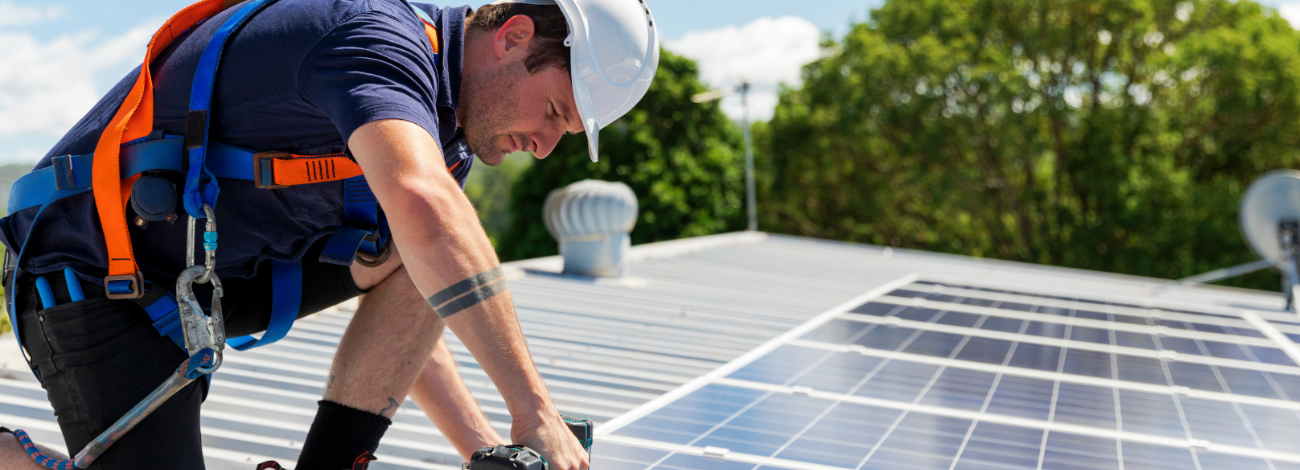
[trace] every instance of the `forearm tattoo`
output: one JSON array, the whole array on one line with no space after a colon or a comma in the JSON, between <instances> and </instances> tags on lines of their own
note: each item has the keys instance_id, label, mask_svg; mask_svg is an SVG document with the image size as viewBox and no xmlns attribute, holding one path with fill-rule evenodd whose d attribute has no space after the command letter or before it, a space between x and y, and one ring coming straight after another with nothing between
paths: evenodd
<instances>
[{"instance_id":1,"label":"forearm tattoo","mask_svg":"<svg viewBox=\"0 0 1300 470\"><path fill-rule=\"evenodd\" d=\"M508 285L504 278L501 268L497 267L462 280L428 298L427 301L441 318L445 318L478 304L508 289Z\"/></svg>"},{"instance_id":2,"label":"forearm tattoo","mask_svg":"<svg viewBox=\"0 0 1300 470\"><path fill-rule=\"evenodd\" d=\"M382 416L388 417L392 416L388 414L389 410L393 410L393 414L395 415L397 409L400 405L398 401L390 397L386 400L388 400L388 406L382 409L378 414Z\"/></svg>"}]
</instances>

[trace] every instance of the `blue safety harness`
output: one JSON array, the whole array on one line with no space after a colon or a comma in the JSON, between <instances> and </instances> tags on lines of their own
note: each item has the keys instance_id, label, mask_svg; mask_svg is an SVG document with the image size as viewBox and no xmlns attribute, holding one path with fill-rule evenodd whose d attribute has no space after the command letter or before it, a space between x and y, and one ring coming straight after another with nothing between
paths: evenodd
<instances>
[{"instance_id":1,"label":"blue safety harness","mask_svg":"<svg viewBox=\"0 0 1300 470\"><path fill-rule=\"evenodd\" d=\"M146 172L167 171L184 172L186 176L181 202L189 216L204 219L203 205L215 206L218 193L218 178L252 181L260 187L275 187L268 158L259 158L259 152L209 141L209 117L215 80L223 50L229 38L253 16L276 0L256 0L243 6L225 22L209 41L200 59L193 81L185 136L157 134L122 145L119 165L122 180ZM343 180L345 225L334 228L324 247L319 261L348 266L360 255L370 263L382 262L386 257L390 234L388 225L365 178L361 175ZM9 214L40 206L33 227L43 211L53 202L91 190L93 154L53 157L50 166L38 169L19 179L11 188L7 208ZM239 351L273 343L285 336L298 316L302 293L302 269L300 261L272 260L272 305L269 325L262 337L244 336L227 340L227 344ZM167 336L184 349L176 299L172 291L144 306L160 335ZM112 281L105 286L109 293L132 292L128 281ZM68 268L64 268L69 290L80 289L76 275ZM16 302L10 302L8 314L17 336ZM38 290L44 303L49 281L38 277ZM413 6L412 10L426 23L433 23L425 12ZM29 236L12 264L19 267ZM16 293L16 274L9 285L10 293ZM214 234L204 243L215 248L216 240ZM39 288L41 281L45 281L45 289ZM436 51L434 63L439 63Z\"/></svg>"}]
</instances>

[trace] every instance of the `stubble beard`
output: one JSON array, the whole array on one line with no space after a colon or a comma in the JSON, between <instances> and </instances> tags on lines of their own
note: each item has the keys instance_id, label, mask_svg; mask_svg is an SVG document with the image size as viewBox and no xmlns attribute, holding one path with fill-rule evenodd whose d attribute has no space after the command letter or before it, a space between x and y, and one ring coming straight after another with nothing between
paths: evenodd
<instances>
[{"instance_id":1,"label":"stubble beard","mask_svg":"<svg viewBox=\"0 0 1300 470\"><path fill-rule=\"evenodd\" d=\"M516 62L500 68L480 73L475 77L462 83L458 113L470 150L487 166L497 166L504 160L505 154L495 143L496 137L505 134L512 117L510 111L515 106L507 101L514 98L514 92L518 85L527 75L527 70L521 62Z\"/></svg>"}]
</instances>

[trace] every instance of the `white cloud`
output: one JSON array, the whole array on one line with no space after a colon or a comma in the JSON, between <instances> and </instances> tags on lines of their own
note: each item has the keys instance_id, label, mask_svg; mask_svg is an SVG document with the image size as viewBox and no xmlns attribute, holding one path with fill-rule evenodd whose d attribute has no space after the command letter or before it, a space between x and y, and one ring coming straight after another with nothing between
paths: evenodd
<instances>
[{"instance_id":1,"label":"white cloud","mask_svg":"<svg viewBox=\"0 0 1300 470\"><path fill-rule=\"evenodd\" d=\"M1290 22L1293 27L1300 29L1300 3L1294 3L1278 6L1278 12L1280 16Z\"/></svg>"},{"instance_id":2,"label":"white cloud","mask_svg":"<svg viewBox=\"0 0 1300 470\"><path fill-rule=\"evenodd\" d=\"M94 32L84 32L61 37L42 43L30 34L0 31L0 67L0 137L32 136L42 134L56 137L64 133L94 105L106 90L102 86L104 74L122 74L133 63L141 60L152 29L139 26L118 36L105 38Z\"/></svg>"},{"instance_id":3,"label":"white cloud","mask_svg":"<svg viewBox=\"0 0 1300 470\"><path fill-rule=\"evenodd\" d=\"M770 119L777 101L777 90L780 83L796 87L800 84L800 71L802 66L820 57L821 32L809 21L799 17L787 16L778 18L760 18L740 27L731 26L712 30L690 32L679 39L667 42L664 46L674 52L694 60L699 64L702 80L711 87L733 86L746 80L752 83L749 99L751 118L758 120ZM742 109L739 99L730 98L723 101L723 110L735 120L741 117Z\"/></svg>"},{"instance_id":4,"label":"white cloud","mask_svg":"<svg viewBox=\"0 0 1300 470\"><path fill-rule=\"evenodd\" d=\"M62 15L65 11L61 6L53 6L42 8L27 6L16 5L10 2L0 2L0 26L12 26L33 24L57 18Z\"/></svg>"},{"instance_id":5,"label":"white cloud","mask_svg":"<svg viewBox=\"0 0 1300 470\"><path fill-rule=\"evenodd\" d=\"M46 149L28 148L20 148L12 155L8 155L0 156L0 164L21 163L26 163L35 162L41 159L48 151Z\"/></svg>"}]
</instances>

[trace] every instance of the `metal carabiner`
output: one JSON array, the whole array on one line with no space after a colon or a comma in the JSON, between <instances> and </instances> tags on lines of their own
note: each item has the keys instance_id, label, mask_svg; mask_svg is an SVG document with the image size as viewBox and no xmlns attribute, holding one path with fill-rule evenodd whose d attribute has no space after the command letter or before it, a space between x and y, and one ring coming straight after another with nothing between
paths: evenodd
<instances>
[{"instance_id":1,"label":"metal carabiner","mask_svg":"<svg viewBox=\"0 0 1300 470\"><path fill-rule=\"evenodd\" d=\"M216 361L212 367L198 369L204 374L210 373L218 368L221 362L221 352L224 348L225 342L224 324L220 300L223 295L223 289L220 280L215 273L216 227L214 210L205 203L203 209L207 217L204 238L205 263L201 266L195 265L195 219L191 216L188 222L187 247L187 268L178 276L176 290L177 301L187 351L191 356L208 347L216 352ZM193 291L193 284L212 283L213 290L210 314L205 315Z\"/></svg>"},{"instance_id":2,"label":"metal carabiner","mask_svg":"<svg viewBox=\"0 0 1300 470\"><path fill-rule=\"evenodd\" d=\"M211 206L204 203L203 207L206 217L204 236L204 242L205 260L204 265L207 269L204 275L197 282L205 284L208 280L207 276L215 271L215 254L217 246L217 229L214 211ZM188 221L186 263L187 268L195 265L195 247L196 220L191 216Z\"/></svg>"},{"instance_id":3,"label":"metal carabiner","mask_svg":"<svg viewBox=\"0 0 1300 470\"><path fill-rule=\"evenodd\" d=\"M220 364L221 352L224 348L226 341L220 299L221 285L218 276L209 272L205 266L191 266L183 271L178 279L176 293L179 310L187 352L192 355L208 347L217 352L217 364L210 369L215 370ZM192 285L212 282L214 291L209 315L204 313L202 307L199 305ZM200 279L205 273L208 277L207 282Z\"/></svg>"}]
</instances>

